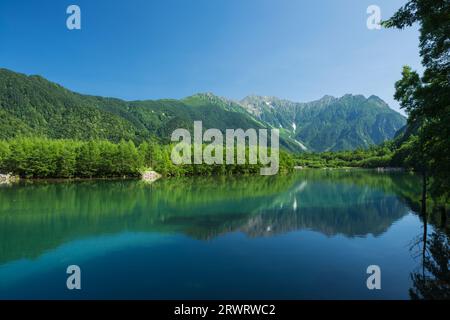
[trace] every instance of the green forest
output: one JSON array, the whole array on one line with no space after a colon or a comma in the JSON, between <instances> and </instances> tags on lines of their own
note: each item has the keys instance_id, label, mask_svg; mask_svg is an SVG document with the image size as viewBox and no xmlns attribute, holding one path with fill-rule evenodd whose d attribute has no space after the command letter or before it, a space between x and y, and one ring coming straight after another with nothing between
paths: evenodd
<instances>
[{"instance_id":1,"label":"green forest","mask_svg":"<svg viewBox=\"0 0 450 320\"><path fill-rule=\"evenodd\" d=\"M175 165L170 158L173 146L160 144L154 141L143 142L137 146L131 141L121 140L118 144L105 140L91 140L87 141L75 140L58 140L43 138L17 138L9 140L0 140L0 172L10 172L24 178L100 178L137 177L147 170L152 169L165 176L215 175L242 174L259 174L262 164L248 164L248 149L246 150L247 164L241 165L229 165L225 164L221 165L198 164L192 165ZM280 150L279 160L280 164L280 172L286 172L293 169L293 155ZM224 149L223 156L227 155ZM238 152L234 152L236 158Z\"/></svg>"},{"instance_id":2,"label":"green forest","mask_svg":"<svg viewBox=\"0 0 450 320\"><path fill-rule=\"evenodd\" d=\"M295 164L300 167L317 168L344 168L348 167L365 168L394 167L407 167L404 158L400 158L403 150L397 149L392 142L382 144L382 146L373 146L367 149L359 149L352 151L326 152L318 153L306 153L300 154L295 157Z\"/></svg>"}]
</instances>

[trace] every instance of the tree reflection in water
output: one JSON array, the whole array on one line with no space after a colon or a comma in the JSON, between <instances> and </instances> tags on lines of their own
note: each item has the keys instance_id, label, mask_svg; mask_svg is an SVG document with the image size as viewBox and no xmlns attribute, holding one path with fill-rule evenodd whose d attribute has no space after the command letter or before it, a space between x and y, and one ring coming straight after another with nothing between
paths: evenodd
<instances>
[{"instance_id":1,"label":"tree reflection in water","mask_svg":"<svg viewBox=\"0 0 450 320\"><path fill-rule=\"evenodd\" d=\"M446 300L450 299L450 272L449 268L450 254L450 240L448 235L445 231L445 225L441 225L441 228L435 227L430 235L427 234L428 223L427 214L422 214L423 220L423 234L419 237L419 241L414 245L412 249L421 244L421 266L419 271L411 273L411 278L413 283L413 287L409 291L410 298L416 300L420 299L433 300ZM442 215L446 215L446 212L442 212ZM444 221L447 219L441 219Z\"/></svg>"}]
</instances>

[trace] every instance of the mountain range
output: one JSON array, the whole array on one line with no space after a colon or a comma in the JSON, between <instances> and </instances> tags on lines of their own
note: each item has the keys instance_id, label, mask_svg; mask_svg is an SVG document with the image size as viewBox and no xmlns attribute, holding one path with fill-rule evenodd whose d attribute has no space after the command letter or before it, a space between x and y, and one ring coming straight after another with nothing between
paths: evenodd
<instances>
[{"instance_id":1,"label":"mountain range","mask_svg":"<svg viewBox=\"0 0 450 320\"><path fill-rule=\"evenodd\" d=\"M259 119L273 126L278 127L295 140L303 143L306 148L313 151L334 151L352 149L360 147L367 147L374 144L379 144L394 137L397 131L406 124L406 119L401 115L390 108L382 99L373 95L366 99L363 95L352 95L348 94L339 98L325 96L319 100L307 103L298 103L273 97L250 96L242 100L241 104L252 114Z\"/></svg>"},{"instance_id":2,"label":"mountain range","mask_svg":"<svg viewBox=\"0 0 450 320\"><path fill-rule=\"evenodd\" d=\"M174 128L186 128L192 130L194 120L202 120L204 128L216 128L222 130L234 128L250 129L275 128L280 129L280 146L291 151L334 151L368 147L393 138L398 130L406 124L406 118L393 110L381 99L376 96L348 95L338 98L326 96L319 100L306 103L298 103L273 97L249 96L239 101L222 98L210 93L197 94L180 100L172 99L132 101L79 94L71 91L40 76L29 76L0 68L0 139L6 139L22 136L43 136L51 138L90 139L107 139L113 141L124 139L138 142L155 137L167 143Z\"/></svg>"}]
</instances>

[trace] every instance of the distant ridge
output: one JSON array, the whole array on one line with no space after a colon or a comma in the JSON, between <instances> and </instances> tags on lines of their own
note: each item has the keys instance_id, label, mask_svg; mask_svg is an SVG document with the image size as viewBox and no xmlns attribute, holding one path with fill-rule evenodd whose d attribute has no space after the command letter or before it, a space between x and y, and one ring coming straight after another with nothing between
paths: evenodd
<instances>
[{"instance_id":1,"label":"distant ridge","mask_svg":"<svg viewBox=\"0 0 450 320\"><path fill-rule=\"evenodd\" d=\"M172 99L131 101L78 94L47 80L40 76L29 76L0 68L0 140L21 136L43 136L51 138L92 139L107 139L113 141L124 139L139 142L146 139L155 138L168 142L171 134L177 128L192 129L194 120L202 120L204 128L216 128L223 130L230 128L276 128L280 129L280 143L283 148L294 152L354 149L381 143L394 137L397 131L405 125L407 119L391 109L383 100L376 96L346 95L340 98L325 96L315 102L299 103L272 97L250 96L239 101L235 101L209 93L199 93L180 100Z\"/></svg>"},{"instance_id":2,"label":"distant ridge","mask_svg":"<svg viewBox=\"0 0 450 320\"><path fill-rule=\"evenodd\" d=\"M249 96L239 102L246 110L257 118L288 133L290 137L303 143L310 151L334 151L352 149L363 147L364 148L374 144L379 144L394 137L397 131L404 127L407 119L392 109L380 98L374 95L367 98L362 95L354 95L348 94L338 98L327 95L318 100L306 103L300 103L271 97Z\"/></svg>"}]
</instances>

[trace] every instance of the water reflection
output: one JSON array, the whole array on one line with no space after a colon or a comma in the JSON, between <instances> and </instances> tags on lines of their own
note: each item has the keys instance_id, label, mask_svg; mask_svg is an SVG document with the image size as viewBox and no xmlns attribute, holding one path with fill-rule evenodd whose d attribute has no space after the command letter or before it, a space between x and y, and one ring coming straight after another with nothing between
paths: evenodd
<instances>
[{"instance_id":1,"label":"water reflection","mask_svg":"<svg viewBox=\"0 0 450 320\"><path fill-rule=\"evenodd\" d=\"M450 300L450 271L449 267L450 255L450 244L448 236L439 230L432 233L428 240L425 240L424 245L424 253L421 266L421 270L412 273L411 276L413 282L413 286L409 291L411 299L443 299Z\"/></svg>"},{"instance_id":2,"label":"water reflection","mask_svg":"<svg viewBox=\"0 0 450 320\"><path fill-rule=\"evenodd\" d=\"M447 213L444 208L432 208L428 213L426 200L421 207L421 218L423 226L423 232L416 239L410 250L418 257L420 262L416 271L411 272L412 286L409 290L410 299L419 300L423 299L430 300L450 300L450 239L447 227ZM431 226L431 234L428 233ZM431 224L429 221L431 214Z\"/></svg>"},{"instance_id":3,"label":"water reflection","mask_svg":"<svg viewBox=\"0 0 450 320\"><path fill-rule=\"evenodd\" d=\"M367 171L342 171L306 170L288 176L268 177L218 177L187 179L166 179L150 185L137 181L108 181L65 183L28 183L0 188L0 264L23 258L34 258L49 250L76 239L131 231L136 232L180 233L196 239L210 239L232 231L241 231L252 237L269 236L297 230L308 229L327 235L341 234L350 237L382 234L396 221L410 212L411 204L420 188L416 176L400 173L379 173Z\"/></svg>"}]
</instances>

